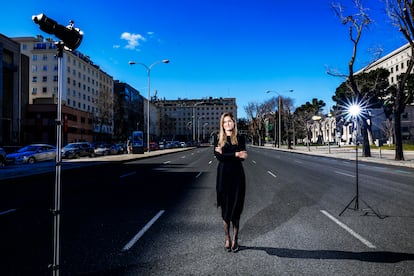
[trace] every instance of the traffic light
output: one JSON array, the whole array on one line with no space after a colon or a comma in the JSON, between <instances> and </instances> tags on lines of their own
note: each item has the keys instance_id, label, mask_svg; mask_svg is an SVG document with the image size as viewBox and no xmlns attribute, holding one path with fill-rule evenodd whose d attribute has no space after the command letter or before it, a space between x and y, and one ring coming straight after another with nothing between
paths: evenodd
<instances>
[{"instance_id":1,"label":"traffic light","mask_svg":"<svg viewBox=\"0 0 414 276\"><path fill-rule=\"evenodd\" d=\"M78 29L73 27L73 21L71 21L69 25L65 27L65 26L59 24L54 20L48 17L44 13L32 16L32 20L37 24L38 24L41 30L47 33L55 35L58 38L63 42L65 46L71 50L75 50L81 43L83 36L83 32Z\"/></svg>"}]
</instances>

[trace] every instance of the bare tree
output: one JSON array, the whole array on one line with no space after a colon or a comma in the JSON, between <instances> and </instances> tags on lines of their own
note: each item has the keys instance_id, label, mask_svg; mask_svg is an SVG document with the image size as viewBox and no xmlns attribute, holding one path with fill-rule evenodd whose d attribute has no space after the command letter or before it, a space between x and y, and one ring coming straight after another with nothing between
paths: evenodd
<instances>
[{"instance_id":1,"label":"bare tree","mask_svg":"<svg viewBox=\"0 0 414 276\"><path fill-rule=\"evenodd\" d=\"M413 77L411 73L414 66L414 0L386 0L386 4L388 16L391 18L392 22L404 36L408 42L411 51L405 72L398 77L396 85L390 89L392 96L391 102L392 108L392 112L394 116L395 147L395 160L404 160L401 127L401 116L405 109L405 105L412 103L413 99L413 92L412 81Z\"/></svg>"},{"instance_id":2,"label":"bare tree","mask_svg":"<svg viewBox=\"0 0 414 276\"><path fill-rule=\"evenodd\" d=\"M247 106L245 106L245 111L247 115L250 120L250 125L249 130L253 137L253 140L254 144L262 145L263 144L265 132L264 125L266 117L266 114L269 113L268 107L264 104L259 104L255 102L249 102Z\"/></svg>"},{"instance_id":3,"label":"bare tree","mask_svg":"<svg viewBox=\"0 0 414 276\"><path fill-rule=\"evenodd\" d=\"M332 4L333 9L341 21L342 24L348 26L349 30L349 38L353 45L353 49L351 57L348 63L348 75L346 75L346 84L352 93L354 98L359 101L362 101L364 97L360 90L354 71L354 66L358 51L358 46L364 29L368 27L372 22L360 0L353 0L354 5L357 13L350 15L344 15L344 7L340 4ZM364 117L361 121L361 131L363 138L363 154L366 158L371 156L370 146L368 136L368 122ZM343 75L335 74L329 71L328 74L345 77Z\"/></svg>"},{"instance_id":4,"label":"bare tree","mask_svg":"<svg viewBox=\"0 0 414 276\"><path fill-rule=\"evenodd\" d=\"M94 117L95 123L99 128L99 139L103 139L104 137L107 139L113 137L108 137L108 134L112 135L108 129L112 126L113 120L113 108L114 106L113 97L111 93L107 91L101 90L98 95L97 102L97 110Z\"/></svg>"}]
</instances>

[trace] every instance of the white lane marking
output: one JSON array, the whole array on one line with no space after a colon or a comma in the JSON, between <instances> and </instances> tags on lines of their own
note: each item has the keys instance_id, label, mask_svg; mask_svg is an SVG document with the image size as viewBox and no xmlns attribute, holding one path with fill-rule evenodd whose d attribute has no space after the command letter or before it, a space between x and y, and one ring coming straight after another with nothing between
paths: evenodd
<instances>
[{"instance_id":1,"label":"white lane marking","mask_svg":"<svg viewBox=\"0 0 414 276\"><path fill-rule=\"evenodd\" d=\"M270 171L268 171L266 172L275 178L278 177Z\"/></svg>"},{"instance_id":2,"label":"white lane marking","mask_svg":"<svg viewBox=\"0 0 414 276\"><path fill-rule=\"evenodd\" d=\"M4 215L9 213L17 211L17 209L11 209L4 211L0 212L0 215Z\"/></svg>"},{"instance_id":3,"label":"white lane marking","mask_svg":"<svg viewBox=\"0 0 414 276\"><path fill-rule=\"evenodd\" d=\"M333 171L338 174L347 176L351 177L355 177L355 175L350 174L337 171Z\"/></svg>"},{"instance_id":4,"label":"white lane marking","mask_svg":"<svg viewBox=\"0 0 414 276\"><path fill-rule=\"evenodd\" d=\"M170 161L167 161L163 162L163 164L167 164L172 162Z\"/></svg>"},{"instance_id":5,"label":"white lane marking","mask_svg":"<svg viewBox=\"0 0 414 276\"><path fill-rule=\"evenodd\" d=\"M127 173L120 176L120 178L128 177L129 176L137 174L136 173L136 171L128 173Z\"/></svg>"},{"instance_id":6,"label":"white lane marking","mask_svg":"<svg viewBox=\"0 0 414 276\"><path fill-rule=\"evenodd\" d=\"M180 157L183 159L186 158L185 154L184 156Z\"/></svg>"},{"instance_id":7,"label":"white lane marking","mask_svg":"<svg viewBox=\"0 0 414 276\"><path fill-rule=\"evenodd\" d=\"M158 219L165 211L166 210L160 210L142 229L123 247L122 251L128 251L144 234Z\"/></svg>"},{"instance_id":8,"label":"white lane marking","mask_svg":"<svg viewBox=\"0 0 414 276\"><path fill-rule=\"evenodd\" d=\"M297 163L302 164L304 162L296 160L294 161Z\"/></svg>"},{"instance_id":9,"label":"white lane marking","mask_svg":"<svg viewBox=\"0 0 414 276\"><path fill-rule=\"evenodd\" d=\"M197 178L199 178L202 174L202 172L199 172L196 177Z\"/></svg>"},{"instance_id":10,"label":"white lane marking","mask_svg":"<svg viewBox=\"0 0 414 276\"><path fill-rule=\"evenodd\" d=\"M252 163L256 164L256 161L254 160L252 160Z\"/></svg>"},{"instance_id":11,"label":"white lane marking","mask_svg":"<svg viewBox=\"0 0 414 276\"><path fill-rule=\"evenodd\" d=\"M212 163L211 159L208 164L210 165Z\"/></svg>"},{"instance_id":12,"label":"white lane marking","mask_svg":"<svg viewBox=\"0 0 414 276\"><path fill-rule=\"evenodd\" d=\"M322 213L337 224L353 236L359 240L365 245L370 248L377 248L373 244L361 236L346 225L331 215L331 214L324 210L320 210Z\"/></svg>"}]
</instances>

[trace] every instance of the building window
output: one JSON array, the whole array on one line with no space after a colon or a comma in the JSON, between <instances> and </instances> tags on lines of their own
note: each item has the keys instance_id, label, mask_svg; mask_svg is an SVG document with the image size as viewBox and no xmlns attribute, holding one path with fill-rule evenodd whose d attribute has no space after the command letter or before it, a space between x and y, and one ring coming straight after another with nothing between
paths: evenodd
<instances>
[{"instance_id":1,"label":"building window","mask_svg":"<svg viewBox=\"0 0 414 276\"><path fill-rule=\"evenodd\" d=\"M37 88L35 87L33 88L32 89L32 94L35 95L37 94Z\"/></svg>"},{"instance_id":2,"label":"building window","mask_svg":"<svg viewBox=\"0 0 414 276\"><path fill-rule=\"evenodd\" d=\"M43 71L47 71L48 69L47 70L47 65L44 65L43 67Z\"/></svg>"},{"instance_id":3,"label":"building window","mask_svg":"<svg viewBox=\"0 0 414 276\"><path fill-rule=\"evenodd\" d=\"M47 87L42 87L42 91L43 93L47 93Z\"/></svg>"},{"instance_id":4,"label":"building window","mask_svg":"<svg viewBox=\"0 0 414 276\"><path fill-rule=\"evenodd\" d=\"M37 72L38 70L38 69L37 65L32 65L32 72Z\"/></svg>"},{"instance_id":5,"label":"building window","mask_svg":"<svg viewBox=\"0 0 414 276\"><path fill-rule=\"evenodd\" d=\"M32 82L37 82L37 76L33 76L32 78Z\"/></svg>"},{"instance_id":6,"label":"building window","mask_svg":"<svg viewBox=\"0 0 414 276\"><path fill-rule=\"evenodd\" d=\"M47 76L43 76L42 78L42 82L47 82Z\"/></svg>"},{"instance_id":7,"label":"building window","mask_svg":"<svg viewBox=\"0 0 414 276\"><path fill-rule=\"evenodd\" d=\"M33 61L37 61L38 60L38 56L37 55L33 55Z\"/></svg>"},{"instance_id":8,"label":"building window","mask_svg":"<svg viewBox=\"0 0 414 276\"><path fill-rule=\"evenodd\" d=\"M58 76L56 75L53 76L53 81L56 82L58 81Z\"/></svg>"},{"instance_id":9,"label":"building window","mask_svg":"<svg viewBox=\"0 0 414 276\"><path fill-rule=\"evenodd\" d=\"M47 55L43 55L43 58L42 56L43 61L47 61L48 57Z\"/></svg>"},{"instance_id":10,"label":"building window","mask_svg":"<svg viewBox=\"0 0 414 276\"><path fill-rule=\"evenodd\" d=\"M400 71L399 70L399 66L397 64L396 66L396 72Z\"/></svg>"}]
</instances>

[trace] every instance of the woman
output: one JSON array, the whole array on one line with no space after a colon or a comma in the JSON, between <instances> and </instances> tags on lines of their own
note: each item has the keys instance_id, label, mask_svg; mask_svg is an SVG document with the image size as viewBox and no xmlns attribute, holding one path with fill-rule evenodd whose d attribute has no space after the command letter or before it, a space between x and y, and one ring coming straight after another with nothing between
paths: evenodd
<instances>
[{"instance_id":1,"label":"woman","mask_svg":"<svg viewBox=\"0 0 414 276\"><path fill-rule=\"evenodd\" d=\"M222 217L224 225L225 237L225 250L230 251L237 252L239 248L238 245L238 236L240 216L243 210L245 194L245 176L242 161L246 159L247 155L244 136L238 136L236 123L232 113L225 113L221 116L220 123L220 130L218 139L214 143L214 153L218 161L216 190L217 192L217 206L221 208ZM233 226L233 236L230 244L230 221Z\"/></svg>"}]
</instances>

